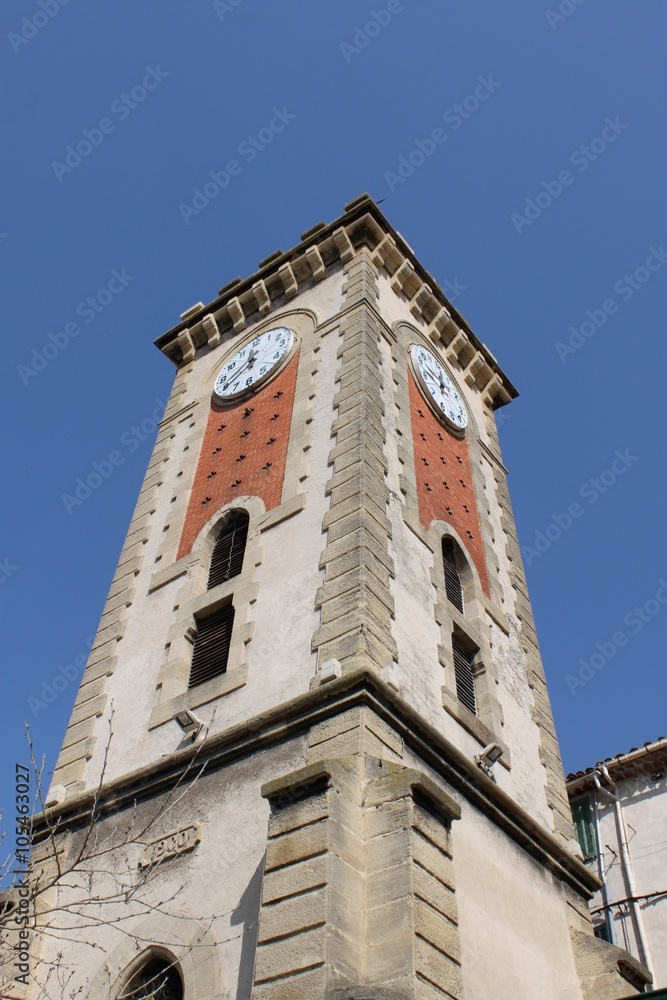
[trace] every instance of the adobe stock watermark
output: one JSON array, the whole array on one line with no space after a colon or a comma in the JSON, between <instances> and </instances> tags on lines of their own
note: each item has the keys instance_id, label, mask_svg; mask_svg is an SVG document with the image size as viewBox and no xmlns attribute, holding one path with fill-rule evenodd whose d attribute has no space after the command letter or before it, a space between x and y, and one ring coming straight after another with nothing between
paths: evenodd
<instances>
[{"instance_id":1,"label":"adobe stock watermark","mask_svg":"<svg viewBox=\"0 0 667 1000\"><path fill-rule=\"evenodd\" d=\"M221 21L224 21L225 16L231 13L242 4L245 0L213 0L213 7Z\"/></svg>"},{"instance_id":2,"label":"adobe stock watermark","mask_svg":"<svg viewBox=\"0 0 667 1000\"><path fill-rule=\"evenodd\" d=\"M572 501L566 510L558 513L552 513L550 521L543 530L536 531L532 546L521 545L522 556L529 568L535 560L540 558L573 526L574 522L585 515L586 509L579 501ZM626 448L623 452L616 450L614 458L608 468L588 480L580 487L578 495L591 506L597 503L639 459Z\"/></svg>"},{"instance_id":3,"label":"adobe stock watermark","mask_svg":"<svg viewBox=\"0 0 667 1000\"><path fill-rule=\"evenodd\" d=\"M79 681L87 663L89 653L96 635L92 634L86 639L85 651L75 656L71 663L59 664L49 680L42 682L38 697L31 696L26 700L34 719L44 710L56 701L60 694L64 692L72 683Z\"/></svg>"},{"instance_id":4,"label":"adobe stock watermark","mask_svg":"<svg viewBox=\"0 0 667 1000\"><path fill-rule=\"evenodd\" d=\"M32 349L29 363L17 365L17 372L24 385L44 371L53 360L68 347L71 342L83 332L82 326L78 322L71 320L54 333L50 331L41 347ZM87 324L91 324L134 279L135 275L129 274L124 266L121 270L113 269L109 281L93 295L81 301L75 308L75 314Z\"/></svg>"},{"instance_id":5,"label":"adobe stock watermark","mask_svg":"<svg viewBox=\"0 0 667 1000\"><path fill-rule=\"evenodd\" d=\"M14 959L13 964L15 971L13 981L23 987L30 985L31 958L30 951L30 943L34 926L34 908L31 904L30 871L30 854L32 843L32 816L35 804L31 787L31 772L29 766L16 762L15 767L15 806L14 849L11 855L11 866L8 873L12 878L12 887L15 893L17 904L3 930L16 933L16 938L10 947ZM3 963L5 969L9 962L9 956L6 951Z\"/></svg>"},{"instance_id":6,"label":"adobe stock watermark","mask_svg":"<svg viewBox=\"0 0 667 1000\"><path fill-rule=\"evenodd\" d=\"M229 186L233 178L239 176L243 170L243 165L238 159L230 159L222 170L208 172L210 180L205 182L202 187L192 189L192 204L180 202L178 209L185 223L189 225L191 218L197 216L224 190ZM273 107L273 114L268 123L255 134L249 135L237 145L236 153L247 164L252 163L261 152L268 147L279 134L298 116L288 111L284 105L281 109Z\"/></svg>"},{"instance_id":7,"label":"adobe stock watermark","mask_svg":"<svg viewBox=\"0 0 667 1000\"><path fill-rule=\"evenodd\" d=\"M562 195L566 187L572 186L577 176L567 169L563 169L557 174L557 179L549 181L542 181L541 185L542 189L532 198L526 198L523 210L524 214L512 213L510 219L517 233L521 234L526 227L530 226ZM606 118L601 134L590 140L588 144L577 147L569 156L569 162L580 173L585 172L591 164L598 160L629 126L616 116L614 119Z\"/></svg>"},{"instance_id":8,"label":"adobe stock watermark","mask_svg":"<svg viewBox=\"0 0 667 1000\"><path fill-rule=\"evenodd\" d=\"M644 629L663 609L667 604L667 580L660 578L655 594L642 604L634 607L624 615L623 624L627 630L619 629L604 641L595 643L595 650L588 659L580 658L577 675L567 674L564 679L572 695L587 683L614 658L618 650L626 646L630 638Z\"/></svg>"},{"instance_id":9,"label":"adobe stock watermark","mask_svg":"<svg viewBox=\"0 0 667 1000\"><path fill-rule=\"evenodd\" d=\"M384 179L391 193L398 187L414 174L436 151L449 137L449 132L442 127L435 127L425 139L415 139L413 150L399 156L395 171L385 171ZM499 89L502 84L494 79L491 73L485 77L478 76L478 83L473 92L468 95L459 103L454 104L441 115L442 119L450 128L450 132L455 132Z\"/></svg>"},{"instance_id":10,"label":"adobe stock watermark","mask_svg":"<svg viewBox=\"0 0 667 1000\"><path fill-rule=\"evenodd\" d=\"M8 579L18 571L19 567L12 563L9 557L6 557L0 561L0 585L6 583Z\"/></svg>"},{"instance_id":11,"label":"adobe stock watermark","mask_svg":"<svg viewBox=\"0 0 667 1000\"><path fill-rule=\"evenodd\" d=\"M29 17L24 15L18 32L10 32L7 37L10 44L15 53L19 52L23 46L28 44L60 11L61 7L66 5L71 0L38 0L38 9Z\"/></svg>"},{"instance_id":12,"label":"adobe stock watermark","mask_svg":"<svg viewBox=\"0 0 667 1000\"><path fill-rule=\"evenodd\" d=\"M156 398L155 407L150 416L130 428L121 435L118 448L114 449L102 460L93 462L90 471L76 478L72 493L61 493L61 499L68 514L70 515L88 499L114 474L115 470L125 464L127 453L133 453L156 431L166 406L166 402Z\"/></svg>"},{"instance_id":13,"label":"adobe stock watermark","mask_svg":"<svg viewBox=\"0 0 667 1000\"><path fill-rule=\"evenodd\" d=\"M545 11L546 18L552 31L555 31L560 24L566 22L587 0L561 0L557 10L549 9Z\"/></svg>"},{"instance_id":14,"label":"adobe stock watermark","mask_svg":"<svg viewBox=\"0 0 667 1000\"><path fill-rule=\"evenodd\" d=\"M606 323L608 318L618 312L619 306L617 300L611 297L604 300L598 308L584 312L586 317L578 326L569 326L570 335L566 343L558 341L554 346L560 360L565 363L570 355L574 354L590 340ZM636 293L642 289L655 273L661 269L667 261L667 252L662 244L657 248L651 246L645 262L630 273L626 273L614 283L613 290L622 302L628 302Z\"/></svg>"},{"instance_id":15,"label":"adobe stock watermark","mask_svg":"<svg viewBox=\"0 0 667 1000\"><path fill-rule=\"evenodd\" d=\"M441 288L445 292L450 303L453 304L468 288L468 286L461 283L457 276L452 280L447 279L443 282L439 282Z\"/></svg>"},{"instance_id":16,"label":"adobe stock watermark","mask_svg":"<svg viewBox=\"0 0 667 1000\"><path fill-rule=\"evenodd\" d=\"M51 166L59 182L62 183L65 176L71 173L104 142L105 138L116 130L117 122L105 115L92 129L84 128L81 133L82 138L77 141L75 146L69 144L65 150L64 163L57 160L52 161ZM110 113L120 121L127 119L133 111L145 101L150 92L155 91L170 74L160 69L159 63L156 67L146 66L146 72L141 81L128 92L123 93L110 104Z\"/></svg>"},{"instance_id":17,"label":"adobe stock watermark","mask_svg":"<svg viewBox=\"0 0 667 1000\"><path fill-rule=\"evenodd\" d=\"M361 54L382 31L391 23L395 16L403 12L405 8L401 0L389 0L385 7L369 11L368 20L364 24L355 26L351 42L340 42L341 52L347 63L351 63L354 56Z\"/></svg>"}]
</instances>

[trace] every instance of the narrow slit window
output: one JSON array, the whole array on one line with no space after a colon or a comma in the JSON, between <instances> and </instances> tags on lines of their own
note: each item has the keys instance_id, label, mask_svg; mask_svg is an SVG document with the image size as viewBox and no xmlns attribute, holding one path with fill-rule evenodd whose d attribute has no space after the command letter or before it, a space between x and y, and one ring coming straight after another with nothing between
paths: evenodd
<instances>
[{"instance_id":1,"label":"narrow slit window","mask_svg":"<svg viewBox=\"0 0 667 1000\"><path fill-rule=\"evenodd\" d=\"M442 551L446 594L448 601L456 607L462 614L464 610L463 591L463 587L461 577L457 566L455 544L451 538L444 538L442 544Z\"/></svg>"},{"instance_id":2,"label":"narrow slit window","mask_svg":"<svg viewBox=\"0 0 667 1000\"><path fill-rule=\"evenodd\" d=\"M195 640L188 687L192 688L226 672L228 663L234 619L234 608L232 604L228 604L210 616L198 622Z\"/></svg>"},{"instance_id":3,"label":"narrow slit window","mask_svg":"<svg viewBox=\"0 0 667 1000\"><path fill-rule=\"evenodd\" d=\"M242 569L247 538L249 517L245 511L235 511L225 525L214 547L210 565L207 589L210 589L240 574Z\"/></svg>"},{"instance_id":4,"label":"narrow slit window","mask_svg":"<svg viewBox=\"0 0 667 1000\"><path fill-rule=\"evenodd\" d=\"M452 646L457 696L459 701L475 714L477 714L477 710L475 686L475 680L472 668L472 663L475 654L467 653L456 638L452 636Z\"/></svg>"}]
</instances>

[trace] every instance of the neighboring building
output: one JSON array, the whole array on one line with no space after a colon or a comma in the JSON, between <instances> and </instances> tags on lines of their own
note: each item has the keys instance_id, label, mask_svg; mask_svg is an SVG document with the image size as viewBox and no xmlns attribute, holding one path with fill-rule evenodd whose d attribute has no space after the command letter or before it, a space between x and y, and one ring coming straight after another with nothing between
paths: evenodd
<instances>
[{"instance_id":1,"label":"neighboring building","mask_svg":"<svg viewBox=\"0 0 667 1000\"><path fill-rule=\"evenodd\" d=\"M291 251L270 254L252 277L227 284L212 303L195 305L156 344L177 368L175 382L56 767L46 816L37 817L33 878L54 882L38 899L31 995L172 1000L596 1000L625 997L649 979L639 962L594 936L587 907L598 881L579 858L493 413L517 395L506 375L371 199L362 195L334 223L314 225Z\"/></svg>"},{"instance_id":2,"label":"neighboring building","mask_svg":"<svg viewBox=\"0 0 667 1000\"><path fill-rule=\"evenodd\" d=\"M586 862L601 878L602 888L592 899L590 906L596 935L623 947L651 970L655 987L667 988L667 738L660 739L606 760L587 770L567 775L567 788L571 803L576 834Z\"/></svg>"}]
</instances>

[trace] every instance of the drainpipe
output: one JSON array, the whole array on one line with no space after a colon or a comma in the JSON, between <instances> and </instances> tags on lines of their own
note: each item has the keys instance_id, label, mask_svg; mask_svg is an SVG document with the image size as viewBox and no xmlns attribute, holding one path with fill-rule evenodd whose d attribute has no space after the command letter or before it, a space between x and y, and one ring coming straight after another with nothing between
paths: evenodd
<instances>
[{"instance_id":1,"label":"drainpipe","mask_svg":"<svg viewBox=\"0 0 667 1000\"><path fill-rule=\"evenodd\" d=\"M601 892L606 925L609 933L612 944L616 945L616 936L613 916L613 912L609 904L609 894L602 850L597 791L602 791L598 776L594 772L593 777L595 786L593 790L593 805L597 850L598 873L602 884Z\"/></svg>"},{"instance_id":2,"label":"drainpipe","mask_svg":"<svg viewBox=\"0 0 667 1000\"><path fill-rule=\"evenodd\" d=\"M639 945L640 959L647 969L651 972L650 958L648 944L645 933L641 911L636 896L636 890L632 865L620 798L617 786L611 777L606 766L601 764L593 771L594 775L600 775L606 780L613 790L613 795L596 782L599 790L605 793L614 802L614 807L618 839L621 851L621 865L633 916L633 921Z\"/></svg>"}]
</instances>

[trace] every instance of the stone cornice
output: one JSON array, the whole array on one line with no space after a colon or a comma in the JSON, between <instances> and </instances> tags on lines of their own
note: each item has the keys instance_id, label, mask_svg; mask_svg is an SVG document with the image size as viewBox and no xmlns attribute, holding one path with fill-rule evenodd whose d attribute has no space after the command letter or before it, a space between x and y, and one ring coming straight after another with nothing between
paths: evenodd
<instances>
[{"instance_id":1,"label":"stone cornice","mask_svg":"<svg viewBox=\"0 0 667 1000\"><path fill-rule=\"evenodd\" d=\"M303 233L301 242L288 251L277 251L260 262L258 271L246 279L237 278L220 289L218 297L208 304L199 303L182 314L181 322L156 340L155 345L177 366L191 362L200 347L216 347L225 333L242 331L248 324L278 308L282 308L302 290L349 262L361 246L370 249L376 265L389 275L393 291L409 300L411 314L427 325L428 335L436 342L442 342L450 359L458 360L465 370L466 381L477 386L493 409L503 405L519 394L488 348L476 337L463 317L451 303L402 237L389 223L371 197L365 194L346 205L344 214L330 224L320 223Z\"/></svg>"},{"instance_id":2,"label":"stone cornice","mask_svg":"<svg viewBox=\"0 0 667 1000\"><path fill-rule=\"evenodd\" d=\"M431 726L372 670L360 668L216 735L193 747L188 747L105 784L102 789L78 794L49 812L50 824L56 824L59 833L87 825L92 807L102 816L111 815L137 802L170 791L180 779L194 778L202 771L208 773L306 732L315 724L357 706L369 707L397 732L406 745L454 790L487 816L512 839L556 876L589 899L599 885L597 878L551 834L519 806L458 749ZM37 842L46 832L45 815L39 814L33 818L33 832Z\"/></svg>"}]
</instances>

